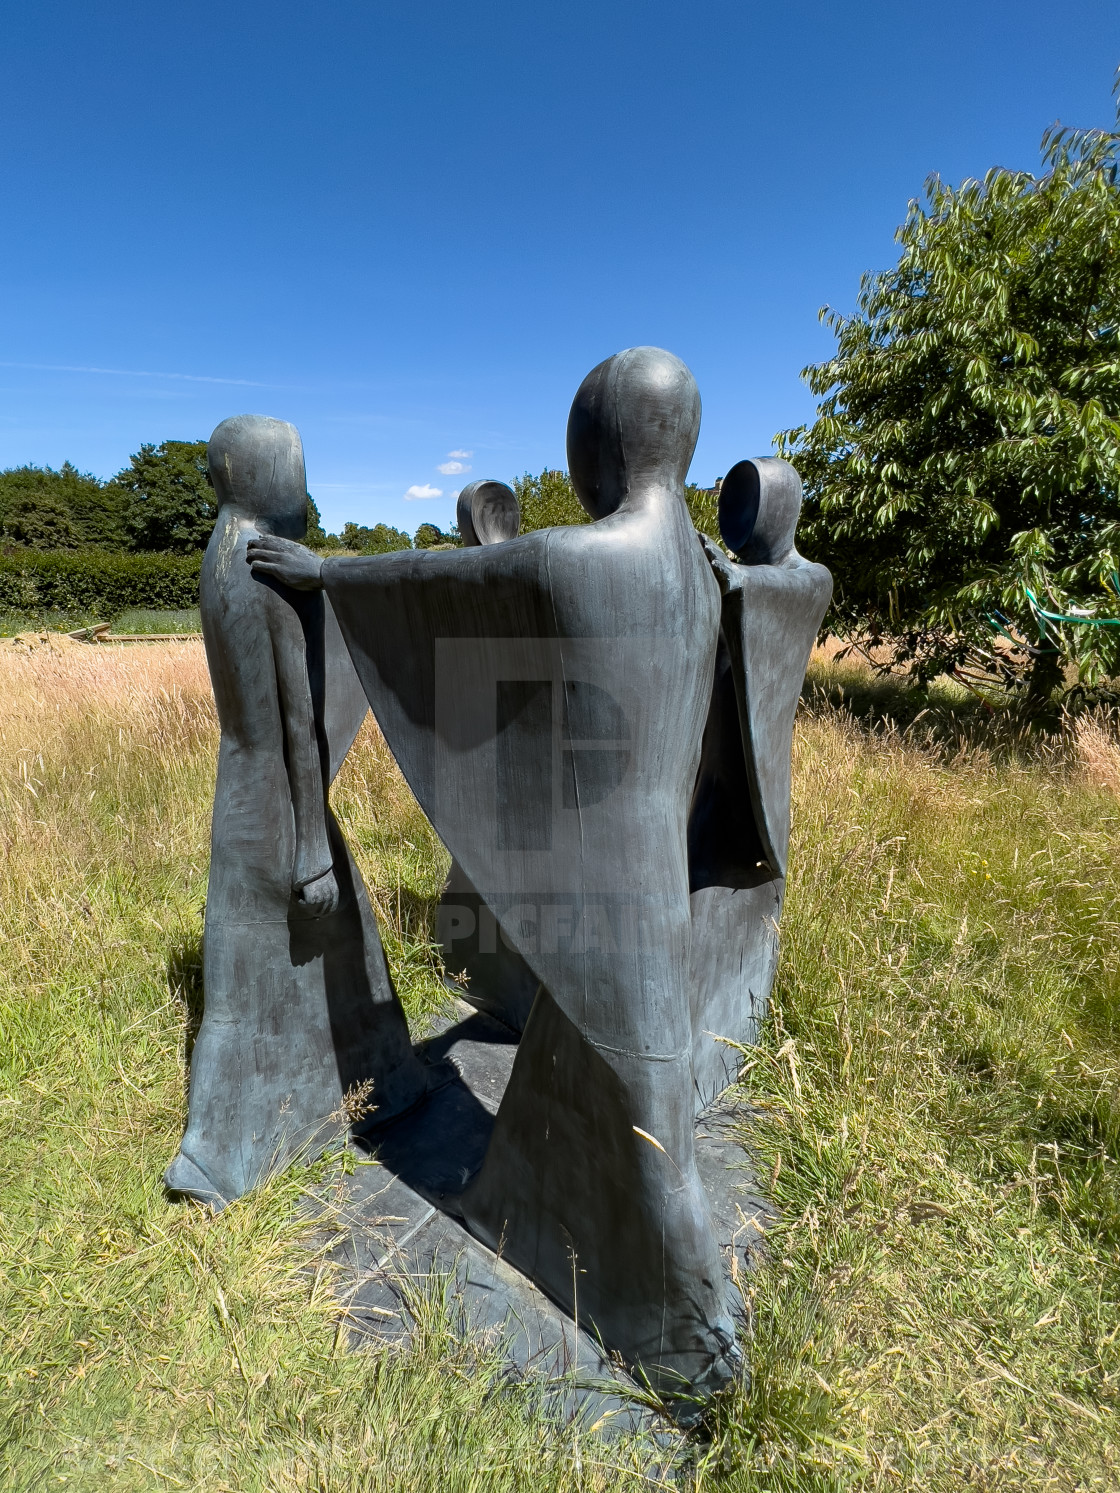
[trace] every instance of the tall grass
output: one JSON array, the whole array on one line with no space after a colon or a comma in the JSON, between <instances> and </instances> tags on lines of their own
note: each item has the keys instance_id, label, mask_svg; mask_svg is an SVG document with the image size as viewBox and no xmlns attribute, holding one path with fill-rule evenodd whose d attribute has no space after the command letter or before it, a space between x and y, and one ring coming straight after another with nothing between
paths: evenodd
<instances>
[{"instance_id":1,"label":"tall grass","mask_svg":"<svg viewBox=\"0 0 1120 1493\"><path fill-rule=\"evenodd\" d=\"M87 648L0 654L0 827L0 1391L0 1485L6 1488L348 1489L536 1488L543 1474L557 1488L647 1485L625 1472L629 1458L548 1428L524 1392L493 1393L498 1366L486 1351L455 1343L436 1312L413 1352L350 1354L325 1270L308 1271L298 1207L312 1173L302 1168L216 1218L194 1208L168 1208L158 1183L184 1120L183 1046L196 980L216 731L201 645L186 643L138 649ZM419 1019L441 999L424 921L441 879L441 851L369 726L337 795L349 831L362 846L404 998Z\"/></svg>"},{"instance_id":2,"label":"tall grass","mask_svg":"<svg viewBox=\"0 0 1120 1493\"><path fill-rule=\"evenodd\" d=\"M836 666L822 664L796 737L794 851L774 1019L745 1064L750 1143L781 1211L766 1270L750 1283L752 1392L729 1397L673 1476L701 1489L1072 1489L1120 1487L1120 1265L1117 796L1120 768L1114 723L1101 717L1039 747L952 718L959 703L947 695L903 733ZM612 1489L648 1486L636 1447L607 1448L546 1422L529 1389L507 1386L488 1346L458 1343L437 1306L411 1349L350 1354L327 1272L302 1250L300 1202L310 1181L323 1187L345 1162L299 1168L218 1217L165 1204L158 1182L184 1122L183 1048L197 1011L199 943L216 730L201 646L190 642L138 649L0 650L0 1486L108 1489ZM335 805L365 870L406 1008L419 1025L443 1000L430 939L445 857L372 726L367 726L335 789Z\"/></svg>"},{"instance_id":3,"label":"tall grass","mask_svg":"<svg viewBox=\"0 0 1120 1493\"><path fill-rule=\"evenodd\" d=\"M760 1115L749 1136L783 1214L771 1237L772 1267L753 1288L755 1384L751 1399L724 1407L720 1457L741 1464L731 1483L742 1488L1113 1488L1120 1485L1120 995L1116 794L1093 783L1120 783L1120 754L1107 720L1085 720L1071 737L1032 745L976 746L976 720L925 719L904 736L887 720L870 726L835 704L837 672L816 675L816 707L802 714L795 748L796 848L772 1027L744 1082Z\"/></svg>"}]
</instances>

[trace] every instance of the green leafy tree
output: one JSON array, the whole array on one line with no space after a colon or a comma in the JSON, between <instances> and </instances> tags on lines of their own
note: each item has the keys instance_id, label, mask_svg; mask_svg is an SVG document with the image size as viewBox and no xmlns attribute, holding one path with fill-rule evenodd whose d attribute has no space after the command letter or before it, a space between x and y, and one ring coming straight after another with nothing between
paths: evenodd
<instances>
[{"instance_id":1,"label":"green leafy tree","mask_svg":"<svg viewBox=\"0 0 1120 1493\"><path fill-rule=\"evenodd\" d=\"M718 524L718 485L708 490L691 483L686 485L685 492L686 503L695 528L716 540L720 540Z\"/></svg>"},{"instance_id":2,"label":"green leafy tree","mask_svg":"<svg viewBox=\"0 0 1120 1493\"><path fill-rule=\"evenodd\" d=\"M521 507L521 531L525 533L539 528L588 523L590 517L580 503L567 472L546 469L538 476L524 475L514 480L513 487ZM715 491L689 484L684 492L694 526L718 539Z\"/></svg>"},{"instance_id":3,"label":"green leafy tree","mask_svg":"<svg viewBox=\"0 0 1120 1493\"><path fill-rule=\"evenodd\" d=\"M853 626L894 644L895 655L925 678L958 664L977 646L991 646L994 625L1035 643L1040 635L1030 591L1045 610L1068 617L1082 612L1085 623L1049 624L1050 651L1038 651L1029 683L1035 695L1048 696L1066 659L1076 660L1087 683L1117 673L1120 627L1092 625L1120 616L1115 574L1120 547L1120 188L1120 133L1054 128L1043 135L1041 175L998 169L954 189L933 176L896 236L903 249L894 269L863 278L856 315L821 311L839 343L834 357L802 374L820 400L816 421L778 436L779 450L799 468L807 487L801 544L835 571L839 604Z\"/></svg>"},{"instance_id":4,"label":"green leafy tree","mask_svg":"<svg viewBox=\"0 0 1120 1493\"><path fill-rule=\"evenodd\" d=\"M124 548L128 539L124 528L122 494L112 486L79 471L67 461L59 471L28 465L0 472L0 542L43 550L81 549L90 547Z\"/></svg>"},{"instance_id":5,"label":"green leafy tree","mask_svg":"<svg viewBox=\"0 0 1120 1493\"><path fill-rule=\"evenodd\" d=\"M418 526L413 539L414 548L419 549L446 548L459 546L461 542L457 526L453 525L446 534L429 521Z\"/></svg>"},{"instance_id":6,"label":"green leafy tree","mask_svg":"<svg viewBox=\"0 0 1120 1493\"><path fill-rule=\"evenodd\" d=\"M327 534L322 527L320 511L309 492L307 496L308 512L307 533L304 541L308 547L319 550L331 547L331 542L334 537Z\"/></svg>"},{"instance_id":7,"label":"green leafy tree","mask_svg":"<svg viewBox=\"0 0 1120 1493\"><path fill-rule=\"evenodd\" d=\"M546 469L538 476L534 477L527 473L513 481L513 487L521 509L521 532L525 533L542 528L585 523L589 521L589 516L579 502L567 473L559 470Z\"/></svg>"},{"instance_id":8,"label":"green leafy tree","mask_svg":"<svg viewBox=\"0 0 1120 1493\"><path fill-rule=\"evenodd\" d=\"M378 554L410 549L413 543L407 534L391 526L380 523L371 528L348 521L343 527L340 538L343 548L362 554Z\"/></svg>"},{"instance_id":9,"label":"green leafy tree","mask_svg":"<svg viewBox=\"0 0 1120 1493\"><path fill-rule=\"evenodd\" d=\"M130 465L115 476L112 483L125 494L125 527L130 540L130 548L141 551L164 551L186 553L206 547L216 515L215 496L207 478L206 441L191 442L168 440L158 445L146 443L131 458Z\"/></svg>"}]
</instances>

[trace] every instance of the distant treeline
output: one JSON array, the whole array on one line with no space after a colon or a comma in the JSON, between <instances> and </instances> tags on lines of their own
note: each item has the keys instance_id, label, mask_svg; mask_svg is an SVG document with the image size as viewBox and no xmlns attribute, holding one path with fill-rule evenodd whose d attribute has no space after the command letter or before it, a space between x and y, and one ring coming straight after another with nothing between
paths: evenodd
<instances>
[{"instance_id":1,"label":"distant treeline","mask_svg":"<svg viewBox=\"0 0 1120 1493\"><path fill-rule=\"evenodd\" d=\"M0 472L0 542L6 550L15 547L57 552L93 549L132 553L193 553L205 547L216 513L213 492L206 479L205 442L166 441L159 445L145 444L124 469L106 483L65 463L60 471L28 465Z\"/></svg>"},{"instance_id":2,"label":"distant treeline","mask_svg":"<svg viewBox=\"0 0 1120 1493\"><path fill-rule=\"evenodd\" d=\"M142 445L127 466L106 482L65 463L60 470L28 465L0 471L0 551L74 552L93 549L121 553L196 554L205 548L216 516L214 493L207 479L205 441L167 441ZM338 535L324 532L317 507L309 494L308 544L315 548L370 553L452 546L461 543L455 524L445 532L431 522L421 523L413 535L381 522L371 527L347 521ZM588 522L565 472L547 469L538 476L523 475L512 482L521 506L523 532L550 526ZM715 500L711 491L690 486L686 493L696 527L715 534Z\"/></svg>"}]
</instances>

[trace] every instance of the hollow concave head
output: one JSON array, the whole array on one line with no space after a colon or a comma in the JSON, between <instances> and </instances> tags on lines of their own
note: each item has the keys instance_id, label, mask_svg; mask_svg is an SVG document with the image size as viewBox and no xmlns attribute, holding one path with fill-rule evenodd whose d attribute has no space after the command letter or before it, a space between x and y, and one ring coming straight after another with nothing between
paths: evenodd
<instances>
[{"instance_id":1,"label":"hollow concave head","mask_svg":"<svg viewBox=\"0 0 1120 1493\"><path fill-rule=\"evenodd\" d=\"M305 468L301 438L297 429L286 421L259 415L242 415L225 420L214 430L207 447L208 470L220 506L228 504L240 509L274 534L301 539L306 533L308 511Z\"/></svg>"},{"instance_id":2,"label":"hollow concave head","mask_svg":"<svg viewBox=\"0 0 1120 1493\"><path fill-rule=\"evenodd\" d=\"M458 526L463 545L469 547L496 543L516 537L520 529L520 508L516 495L506 484L493 480L479 480L469 484L459 493L456 513Z\"/></svg>"},{"instance_id":3,"label":"hollow concave head","mask_svg":"<svg viewBox=\"0 0 1120 1493\"><path fill-rule=\"evenodd\" d=\"M764 457L738 462L723 479L718 500L718 519L720 532L729 549L746 564L781 564L795 553L794 542L802 495L801 479L792 465L779 458Z\"/></svg>"},{"instance_id":4,"label":"hollow concave head","mask_svg":"<svg viewBox=\"0 0 1120 1493\"><path fill-rule=\"evenodd\" d=\"M686 365L669 352L653 347L637 347L616 354L593 369L582 382L573 402L567 426L567 456L572 483L583 507L597 520L614 512L631 489L654 485L682 490L700 429L701 403L695 380Z\"/></svg>"}]
</instances>

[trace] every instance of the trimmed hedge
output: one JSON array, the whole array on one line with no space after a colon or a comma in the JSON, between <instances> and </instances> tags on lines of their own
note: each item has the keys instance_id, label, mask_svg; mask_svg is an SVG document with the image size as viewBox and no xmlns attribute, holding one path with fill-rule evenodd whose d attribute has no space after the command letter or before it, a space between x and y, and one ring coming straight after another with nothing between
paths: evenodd
<instances>
[{"instance_id":1,"label":"trimmed hedge","mask_svg":"<svg viewBox=\"0 0 1120 1493\"><path fill-rule=\"evenodd\" d=\"M0 609L28 612L52 611L96 614L108 619L130 608L181 610L198 606L201 554L128 553L100 550L85 550L76 552L24 550L0 555Z\"/></svg>"}]
</instances>

